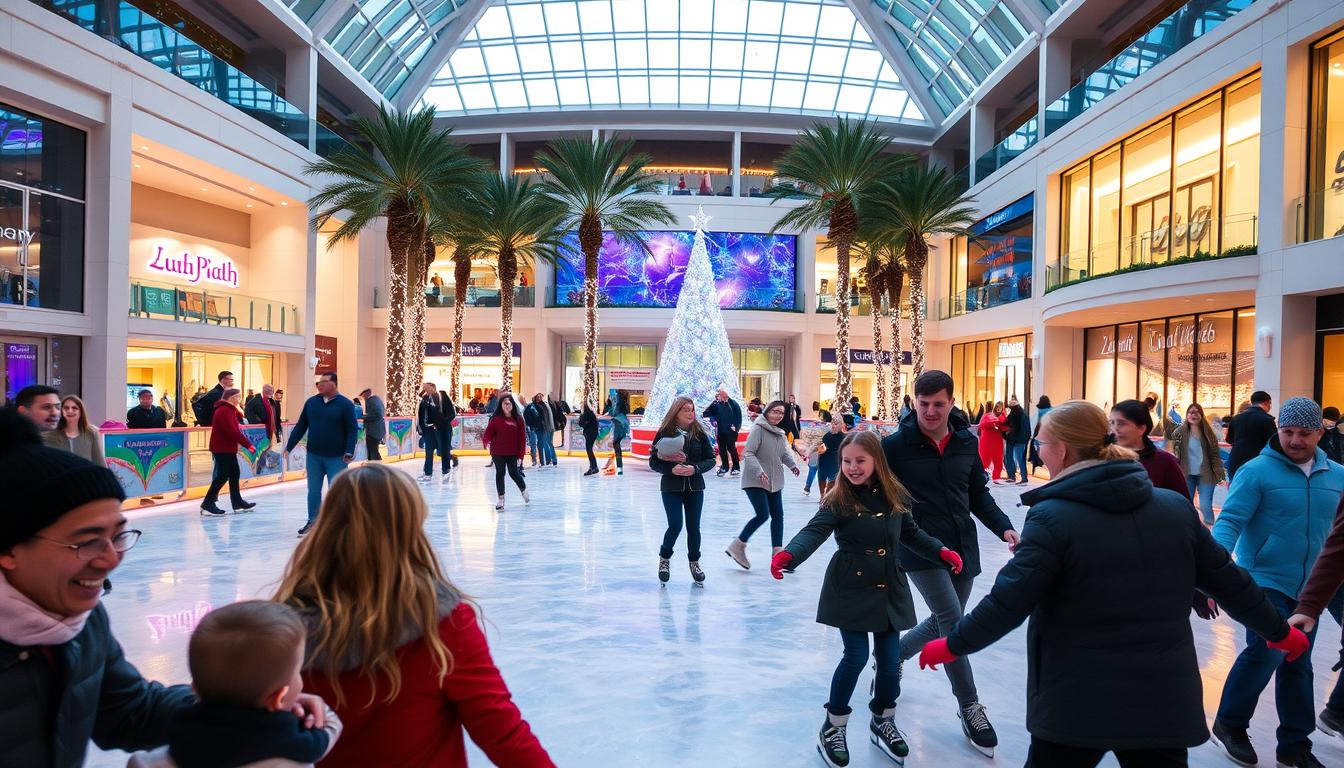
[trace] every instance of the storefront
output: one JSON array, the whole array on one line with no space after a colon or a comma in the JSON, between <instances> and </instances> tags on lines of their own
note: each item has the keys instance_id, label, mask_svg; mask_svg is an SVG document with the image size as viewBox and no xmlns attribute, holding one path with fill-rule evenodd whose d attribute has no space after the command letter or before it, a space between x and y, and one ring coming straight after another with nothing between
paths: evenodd
<instances>
[{"instance_id":1,"label":"storefront","mask_svg":"<svg viewBox=\"0 0 1344 768\"><path fill-rule=\"evenodd\" d=\"M1183 410L1193 402L1200 404L1211 419L1237 413L1241 405L1248 402L1254 389L1255 308L1244 308L1090 328L1085 331L1084 398L1106 409L1126 399L1151 400L1156 434L1163 434L1174 421L1169 417L1173 411L1183 418Z\"/></svg>"},{"instance_id":2,"label":"storefront","mask_svg":"<svg viewBox=\"0 0 1344 768\"><path fill-rule=\"evenodd\" d=\"M969 237L957 237L952 242L950 289L942 318L951 317L1032 297L1032 254L1034 195L1029 195L982 219L970 228Z\"/></svg>"},{"instance_id":3,"label":"storefront","mask_svg":"<svg viewBox=\"0 0 1344 768\"><path fill-rule=\"evenodd\" d=\"M3 355L3 366L0 370L3 380L0 390L0 406L8 403L18 391L27 386L42 383L58 388L64 394L81 394L81 373L82 339L76 336L33 336L7 333L0 330L0 351Z\"/></svg>"},{"instance_id":4,"label":"storefront","mask_svg":"<svg viewBox=\"0 0 1344 768\"><path fill-rule=\"evenodd\" d=\"M878 402L877 393L876 369L873 350L850 347L851 390L854 396L858 396L865 416L873 417ZM836 389L836 348L823 347L820 352L820 401L823 405L834 400ZM902 392L908 392L912 362L911 351L902 351L900 372ZM883 357L889 389L891 385L890 377L895 371L892 365L895 358L890 351L884 351ZM889 402L890 418L896 411ZM804 418L811 418L811 414L804 412Z\"/></svg>"},{"instance_id":5,"label":"storefront","mask_svg":"<svg viewBox=\"0 0 1344 768\"><path fill-rule=\"evenodd\" d=\"M622 392L632 413L644 407L652 388L657 367L658 345L654 343L642 343L598 342L597 347L597 383L601 402L605 403L608 390L614 388ZM582 403L584 348L583 343L565 343L565 372L563 393L571 404Z\"/></svg>"},{"instance_id":6,"label":"storefront","mask_svg":"<svg viewBox=\"0 0 1344 768\"><path fill-rule=\"evenodd\" d=\"M1025 405L1032 404L1033 394L1031 360L1033 349L1033 338L1030 333L952 345L951 375L954 383L954 397L967 414L973 414L987 403L1006 402L1013 396Z\"/></svg>"},{"instance_id":7,"label":"storefront","mask_svg":"<svg viewBox=\"0 0 1344 768\"><path fill-rule=\"evenodd\" d=\"M1344 235L1344 28L1313 44L1312 49L1313 86L1310 105L1312 134L1308 143L1311 151L1310 170L1307 194L1306 240Z\"/></svg>"},{"instance_id":8,"label":"storefront","mask_svg":"<svg viewBox=\"0 0 1344 768\"><path fill-rule=\"evenodd\" d=\"M283 389L276 377L280 368L277 364L279 353L207 348L199 346L170 345L132 340L127 352L127 370L125 386L126 410L136 405L139 390L148 389L154 393L155 403L163 407L172 420L194 426L195 420L191 407L192 399L216 386L219 372L228 371L234 372L234 386L242 391L245 400L268 383ZM292 392L282 403L282 418L297 418L299 406L308 392ZM125 418L123 414L108 414L111 420L120 421Z\"/></svg>"},{"instance_id":9,"label":"storefront","mask_svg":"<svg viewBox=\"0 0 1344 768\"><path fill-rule=\"evenodd\" d=\"M783 347L776 346L731 345L731 352L739 378L739 384L744 398L748 401L758 397L764 403L783 399L782 382L782 373Z\"/></svg>"},{"instance_id":10,"label":"storefront","mask_svg":"<svg viewBox=\"0 0 1344 768\"><path fill-rule=\"evenodd\" d=\"M1316 318L1315 399L1324 406L1344 407L1344 294L1336 294L1316 298Z\"/></svg>"},{"instance_id":11,"label":"storefront","mask_svg":"<svg viewBox=\"0 0 1344 768\"><path fill-rule=\"evenodd\" d=\"M500 341L490 342L463 342L459 373L458 391L453 393L453 401L459 409L466 409L473 399L483 403L499 389L502 373L502 347ZM425 381L433 382L442 391L449 391L451 384L453 342L427 342L426 347L426 357L423 370ZM522 398L522 343L513 341L511 365L512 376L511 389Z\"/></svg>"}]
</instances>

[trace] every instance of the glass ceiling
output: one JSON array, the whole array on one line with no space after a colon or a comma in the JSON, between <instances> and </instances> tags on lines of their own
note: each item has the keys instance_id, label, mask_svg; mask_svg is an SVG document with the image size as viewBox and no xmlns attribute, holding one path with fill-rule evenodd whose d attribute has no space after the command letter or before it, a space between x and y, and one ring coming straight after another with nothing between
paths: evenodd
<instances>
[{"instance_id":1,"label":"glass ceiling","mask_svg":"<svg viewBox=\"0 0 1344 768\"><path fill-rule=\"evenodd\" d=\"M434 78L422 100L445 115L556 110L563 108L681 108L817 115L850 114L898 122L927 124L926 118L844 1L830 0L497 0L484 14Z\"/></svg>"},{"instance_id":2,"label":"glass ceiling","mask_svg":"<svg viewBox=\"0 0 1344 768\"><path fill-rule=\"evenodd\" d=\"M377 89L389 98L393 97L453 20L453 15L468 0L359 0L351 3L325 37L326 42ZM297 13L308 21L323 4L323 0L285 0Z\"/></svg>"}]
</instances>

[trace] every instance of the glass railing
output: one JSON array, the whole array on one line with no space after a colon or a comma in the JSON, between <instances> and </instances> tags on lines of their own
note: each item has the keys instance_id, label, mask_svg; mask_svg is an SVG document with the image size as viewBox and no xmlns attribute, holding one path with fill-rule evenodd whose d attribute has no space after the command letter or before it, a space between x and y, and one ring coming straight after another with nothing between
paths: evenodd
<instances>
[{"instance_id":1,"label":"glass railing","mask_svg":"<svg viewBox=\"0 0 1344 768\"><path fill-rule=\"evenodd\" d=\"M851 291L850 295L851 315L864 316L869 316L873 314L873 306L870 296L863 292ZM836 298L834 293L818 293L816 313L833 314L836 310ZM900 317L907 319L911 319L911 309L908 302L902 300L900 308ZM881 303L881 311L887 311L888 302L884 296ZM927 302L925 308L925 317L927 317Z\"/></svg>"},{"instance_id":2,"label":"glass railing","mask_svg":"<svg viewBox=\"0 0 1344 768\"><path fill-rule=\"evenodd\" d=\"M130 316L196 323L297 335L301 333L296 305L228 292L185 288L135 279L130 282Z\"/></svg>"},{"instance_id":3,"label":"glass railing","mask_svg":"<svg viewBox=\"0 0 1344 768\"><path fill-rule=\"evenodd\" d=\"M722 311L757 311L803 313L806 299L804 292L800 290L787 291L772 289L768 290L760 289L737 295L737 300L743 303L739 306L723 306ZM561 300L557 300L555 289L545 293L545 307L556 309L583 309L583 300L578 290L571 292ZM607 296L599 295L599 308L626 309L671 309L675 306L611 302Z\"/></svg>"},{"instance_id":4,"label":"glass railing","mask_svg":"<svg viewBox=\"0 0 1344 768\"><path fill-rule=\"evenodd\" d=\"M732 197L732 175L726 172L696 173L677 173L651 172L647 174L657 182L653 193L661 196L708 197ZM781 192L797 192L796 185L780 181L777 177L765 176L755 173L743 173L740 183L740 197L765 198L778 188ZM547 173L525 169L515 170L515 174L526 176L534 185L549 178Z\"/></svg>"},{"instance_id":5,"label":"glass railing","mask_svg":"<svg viewBox=\"0 0 1344 768\"><path fill-rule=\"evenodd\" d=\"M1190 225L1178 225L1170 232L1163 229L1133 237L1117 245L1111 244L1088 251L1084 249L1067 252L1062 258L1046 264L1046 291L1072 283L1108 275L1194 261L1256 254L1258 247L1258 215L1248 213L1231 215L1212 221L1206 220Z\"/></svg>"},{"instance_id":6,"label":"glass railing","mask_svg":"<svg viewBox=\"0 0 1344 768\"><path fill-rule=\"evenodd\" d=\"M1301 243L1336 237L1344 236L1344 177L1329 188L1300 197L1293 201L1295 217L1294 243Z\"/></svg>"},{"instance_id":7,"label":"glass railing","mask_svg":"<svg viewBox=\"0 0 1344 768\"><path fill-rule=\"evenodd\" d=\"M487 287L468 286L465 305L481 307L501 307L501 289L497 287ZM436 291L433 287L426 287L425 292L427 307L451 307L455 305L456 291L454 284L446 284ZM514 307L535 307L535 286L516 286L514 290Z\"/></svg>"},{"instance_id":8,"label":"glass railing","mask_svg":"<svg viewBox=\"0 0 1344 768\"><path fill-rule=\"evenodd\" d=\"M970 170L969 165L953 173L953 177L958 192L965 193L971 187Z\"/></svg>"},{"instance_id":9,"label":"glass railing","mask_svg":"<svg viewBox=\"0 0 1344 768\"><path fill-rule=\"evenodd\" d=\"M1192 0L1156 25L1135 42L1076 85L1045 109L1044 134L1050 135L1091 107L1167 59L1193 41L1198 39L1252 4L1255 0Z\"/></svg>"},{"instance_id":10,"label":"glass railing","mask_svg":"<svg viewBox=\"0 0 1344 768\"><path fill-rule=\"evenodd\" d=\"M938 318L943 320L964 315L976 311L1004 305L1031 298L1032 283L1030 274L1025 274L1018 278L1010 280L995 280L986 285L974 287L938 301Z\"/></svg>"},{"instance_id":11,"label":"glass railing","mask_svg":"<svg viewBox=\"0 0 1344 768\"><path fill-rule=\"evenodd\" d=\"M345 140L324 126L316 125L303 112L251 77L218 57L177 30L138 8L130 2L105 0L30 0L36 4L111 42L240 110L303 146L320 154L333 152L345 145ZM310 127L316 127L317 142L310 142Z\"/></svg>"},{"instance_id":12,"label":"glass railing","mask_svg":"<svg viewBox=\"0 0 1344 768\"><path fill-rule=\"evenodd\" d=\"M975 183L979 183L1020 155L1036 143L1039 137L1037 116L1033 117L975 161Z\"/></svg>"}]
</instances>

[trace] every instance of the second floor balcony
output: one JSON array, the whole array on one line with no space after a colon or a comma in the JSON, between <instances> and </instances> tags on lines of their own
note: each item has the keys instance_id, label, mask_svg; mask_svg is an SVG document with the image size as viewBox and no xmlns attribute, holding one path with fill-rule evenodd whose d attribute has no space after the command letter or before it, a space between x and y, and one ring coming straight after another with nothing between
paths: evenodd
<instances>
[{"instance_id":1,"label":"second floor balcony","mask_svg":"<svg viewBox=\"0 0 1344 768\"><path fill-rule=\"evenodd\" d=\"M851 290L850 295L851 315L864 316L872 316L874 308L870 296L865 292ZM818 293L816 312L822 314L834 314L836 310L836 296L832 293ZM912 319L911 307L908 301L902 301L899 310L901 319ZM888 312L888 303L884 298L879 308L881 312ZM927 316L927 304L923 308L925 318Z\"/></svg>"},{"instance_id":2,"label":"second floor balcony","mask_svg":"<svg viewBox=\"0 0 1344 768\"><path fill-rule=\"evenodd\" d=\"M938 319L944 320L982 310L1004 305L1031 298L1032 294L1032 280L1030 274L1026 274L1015 280L995 280L986 285L970 287L963 291L938 300Z\"/></svg>"},{"instance_id":3,"label":"second floor balcony","mask_svg":"<svg viewBox=\"0 0 1344 768\"><path fill-rule=\"evenodd\" d=\"M1103 246L1072 251L1046 265L1046 291L1095 278L1177 264L1221 258L1250 255L1258 252L1258 215L1246 213L1215 219L1194 220L1189 225L1179 224L1173 228L1163 228L1130 238L1117 245L1112 242Z\"/></svg>"},{"instance_id":4,"label":"second floor balcony","mask_svg":"<svg viewBox=\"0 0 1344 768\"><path fill-rule=\"evenodd\" d=\"M230 292L188 288L136 279L130 281L130 316L271 332L297 336L301 331L296 305Z\"/></svg>"}]
</instances>

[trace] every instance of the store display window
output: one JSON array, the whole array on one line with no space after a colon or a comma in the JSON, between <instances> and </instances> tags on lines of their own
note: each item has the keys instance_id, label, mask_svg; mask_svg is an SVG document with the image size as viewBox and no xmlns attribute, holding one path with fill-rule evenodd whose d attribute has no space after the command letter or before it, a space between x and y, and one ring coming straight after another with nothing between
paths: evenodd
<instances>
[{"instance_id":1,"label":"store display window","mask_svg":"<svg viewBox=\"0 0 1344 768\"><path fill-rule=\"evenodd\" d=\"M987 403L1005 402L1014 395L1025 405L1032 401L1032 379L1030 365L1033 339L1031 333L952 345L951 375L953 379L957 403L971 417Z\"/></svg>"},{"instance_id":2,"label":"store display window","mask_svg":"<svg viewBox=\"0 0 1344 768\"><path fill-rule=\"evenodd\" d=\"M955 238L952 247L952 270L948 309L942 316L949 317L1030 298L1032 290L1032 248L1034 196L1029 195L986 217L970 227L969 236Z\"/></svg>"},{"instance_id":3,"label":"store display window","mask_svg":"<svg viewBox=\"0 0 1344 768\"><path fill-rule=\"evenodd\" d=\"M601 402L605 403L609 389L617 389L624 395L632 413L641 413L653 386L658 360L658 347L657 343L599 342L597 346L597 384ZM567 402L576 407L582 403L584 348L583 343L566 343L565 348L565 384L563 392Z\"/></svg>"},{"instance_id":4,"label":"store display window","mask_svg":"<svg viewBox=\"0 0 1344 768\"><path fill-rule=\"evenodd\" d=\"M1312 45L1313 84L1310 108L1312 132L1310 142L1311 160L1306 203L1305 239L1313 240L1344 235L1344 28Z\"/></svg>"}]
</instances>

